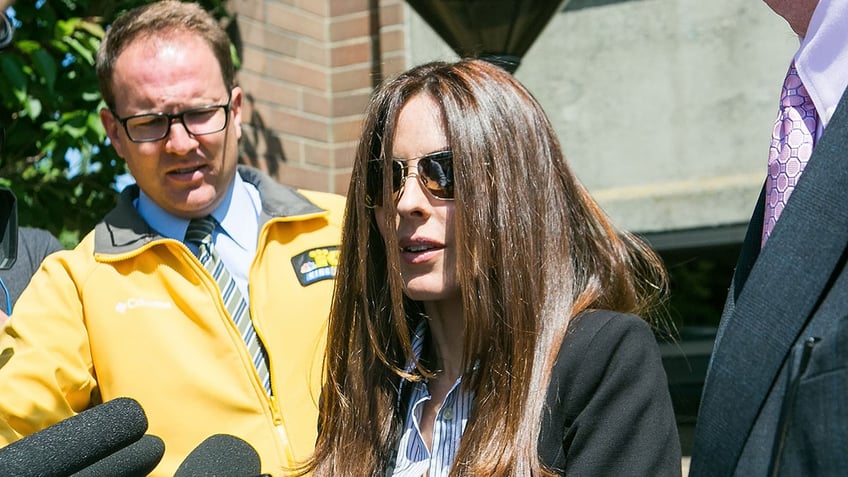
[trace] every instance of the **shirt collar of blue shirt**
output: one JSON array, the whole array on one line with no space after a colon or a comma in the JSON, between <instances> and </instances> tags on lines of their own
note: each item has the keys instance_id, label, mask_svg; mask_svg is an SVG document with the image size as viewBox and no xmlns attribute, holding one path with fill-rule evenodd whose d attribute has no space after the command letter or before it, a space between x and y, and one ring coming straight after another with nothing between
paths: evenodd
<instances>
[{"instance_id":1,"label":"shirt collar of blue shirt","mask_svg":"<svg viewBox=\"0 0 848 477\"><path fill-rule=\"evenodd\" d=\"M255 187L245 182L237 172L231 186L220 204L211 214L218 222L225 233L229 236L244 249L250 249L251 245L256 243L258 235L256 224L260 205L258 192ZM190 220L172 215L160 207L141 190L135 205L139 213L151 228L165 236L182 242ZM243 213L248 210L254 210L253 218L247 213Z\"/></svg>"}]
</instances>

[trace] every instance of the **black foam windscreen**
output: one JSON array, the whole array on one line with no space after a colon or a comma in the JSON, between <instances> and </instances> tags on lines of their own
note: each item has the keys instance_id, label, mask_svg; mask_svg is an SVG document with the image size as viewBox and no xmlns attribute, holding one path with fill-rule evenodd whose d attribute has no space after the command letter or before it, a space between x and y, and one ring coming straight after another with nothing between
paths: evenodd
<instances>
[{"instance_id":1,"label":"black foam windscreen","mask_svg":"<svg viewBox=\"0 0 848 477\"><path fill-rule=\"evenodd\" d=\"M0 449L0 476L33 477L65 477L90 465L141 439L147 429L148 423L143 410L135 400L128 398L118 398L89 409L10 444Z\"/></svg>"},{"instance_id":2,"label":"black foam windscreen","mask_svg":"<svg viewBox=\"0 0 848 477\"><path fill-rule=\"evenodd\" d=\"M260 474L261 468L260 459L255 449L245 441L235 436L224 434L216 434L208 438L201 443L186 457L177 470L173 477L241 477L256 476Z\"/></svg>"},{"instance_id":3,"label":"black foam windscreen","mask_svg":"<svg viewBox=\"0 0 848 477\"><path fill-rule=\"evenodd\" d=\"M156 467L163 457L165 450L164 442L159 437L148 434L129 446L114 453L75 473L70 477L145 477Z\"/></svg>"}]
</instances>

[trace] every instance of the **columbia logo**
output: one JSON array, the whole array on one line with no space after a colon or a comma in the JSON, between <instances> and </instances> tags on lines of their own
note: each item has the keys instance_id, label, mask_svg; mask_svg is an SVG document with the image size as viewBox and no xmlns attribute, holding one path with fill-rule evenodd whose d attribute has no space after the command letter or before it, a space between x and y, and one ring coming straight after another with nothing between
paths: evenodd
<instances>
[{"instance_id":1,"label":"columbia logo","mask_svg":"<svg viewBox=\"0 0 848 477\"><path fill-rule=\"evenodd\" d=\"M164 301L149 300L141 298L131 298L125 301L116 303L116 307L115 308L117 312L123 314L128 310L138 308L172 309L174 305L170 302Z\"/></svg>"}]
</instances>

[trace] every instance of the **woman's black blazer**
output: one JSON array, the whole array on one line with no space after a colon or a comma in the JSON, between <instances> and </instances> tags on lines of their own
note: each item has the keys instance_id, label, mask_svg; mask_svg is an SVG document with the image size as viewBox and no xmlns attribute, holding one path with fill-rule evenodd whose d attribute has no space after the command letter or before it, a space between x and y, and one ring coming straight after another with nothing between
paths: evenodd
<instances>
[{"instance_id":1,"label":"woman's black blazer","mask_svg":"<svg viewBox=\"0 0 848 477\"><path fill-rule=\"evenodd\" d=\"M552 372L539 441L541 461L550 469L567 476L670 476L681 477L681 449L666 377L656 340L649 325L637 316L607 311L592 311L581 314L571 322Z\"/></svg>"}]
</instances>

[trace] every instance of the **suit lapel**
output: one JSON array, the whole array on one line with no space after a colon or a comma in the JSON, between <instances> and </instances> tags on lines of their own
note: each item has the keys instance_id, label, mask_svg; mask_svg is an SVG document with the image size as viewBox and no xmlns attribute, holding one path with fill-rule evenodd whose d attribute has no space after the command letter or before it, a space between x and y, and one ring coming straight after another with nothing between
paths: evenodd
<instances>
[{"instance_id":1,"label":"suit lapel","mask_svg":"<svg viewBox=\"0 0 848 477\"><path fill-rule=\"evenodd\" d=\"M846 93L820 141L771 237L745 280L743 274L748 270L738 270L734 280L741 289L733 307L726 308L721 339L715 350L702 401L698 435L711 438L695 440L700 451L717 475L731 475L754 421L791 347L816 307L846 246L848 239L848 172L845 154L848 149L848 93Z\"/></svg>"}]
</instances>

